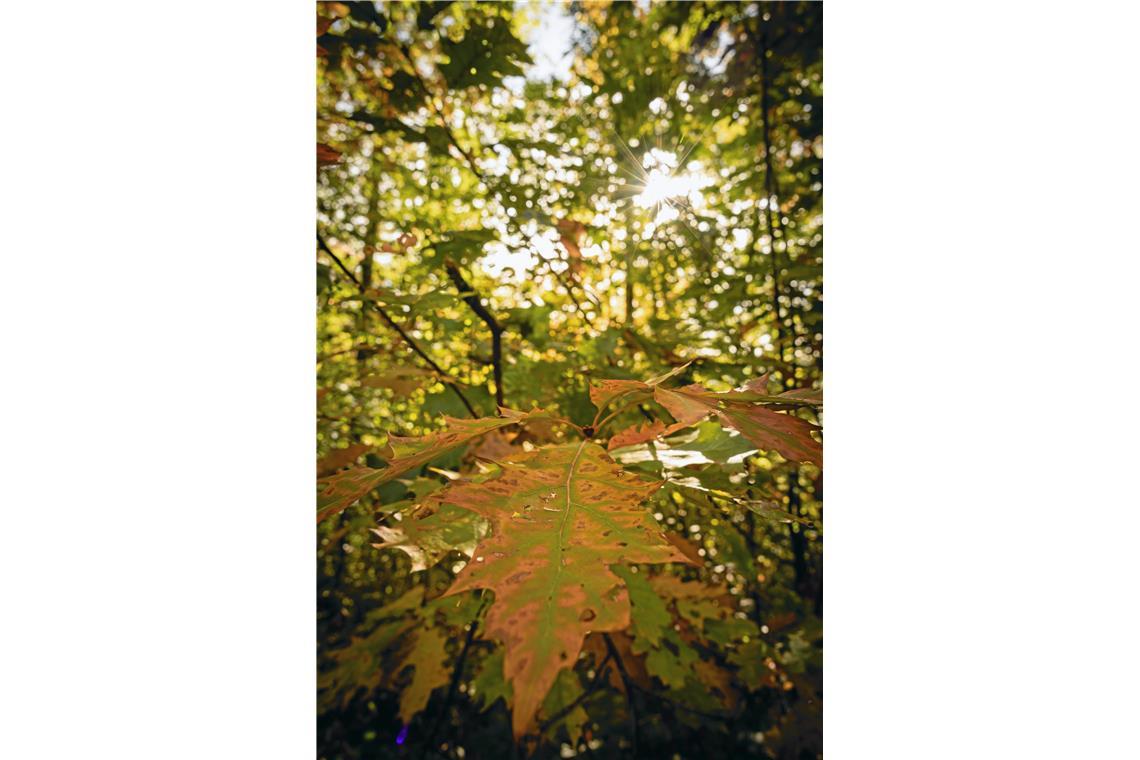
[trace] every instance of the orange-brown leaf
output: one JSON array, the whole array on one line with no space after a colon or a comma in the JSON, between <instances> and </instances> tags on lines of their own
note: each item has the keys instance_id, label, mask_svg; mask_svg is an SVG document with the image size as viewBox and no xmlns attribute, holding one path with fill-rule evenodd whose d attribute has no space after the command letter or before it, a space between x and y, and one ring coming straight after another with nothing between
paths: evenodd
<instances>
[{"instance_id":1,"label":"orange-brown leaf","mask_svg":"<svg viewBox=\"0 0 1140 760\"><path fill-rule=\"evenodd\" d=\"M607 444L607 449L612 451L617 448L639 444L666 435L667 427L660 421L652 421L654 422L628 428L613 435Z\"/></svg>"},{"instance_id":2,"label":"orange-brown leaf","mask_svg":"<svg viewBox=\"0 0 1140 760\"><path fill-rule=\"evenodd\" d=\"M385 455L389 467L382 469L359 467L350 469L319 481L318 521L343 510L373 489L413 468L422 466L441 455L457 448L488 432L535 417L547 415L543 410L520 412L500 407L500 417L469 419L445 418L447 426L444 430L418 438L390 436Z\"/></svg>"},{"instance_id":3,"label":"orange-brown leaf","mask_svg":"<svg viewBox=\"0 0 1140 760\"><path fill-rule=\"evenodd\" d=\"M352 463L362 454L372 448L368 445L357 443L344 448L334 450L318 461L318 477L324 477L330 475L345 466Z\"/></svg>"},{"instance_id":4,"label":"orange-brown leaf","mask_svg":"<svg viewBox=\"0 0 1140 760\"><path fill-rule=\"evenodd\" d=\"M712 393L697 385L691 385L673 391L657 387L654 392L655 399L679 420L698 421L709 414L715 414L722 424L737 430L746 438L762 450L775 450L790 461L808 461L822 466L822 446L811 434L819 430L818 426L790 414L773 411L734 392Z\"/></svg>"},{"instance_id":5,"label":"orange-brown leaf","mask_svg":"<svg viewBox=\"0 0 1140 760\"><path fill-rule=\"evenodd\" d=\"M669 544L641 503L660 486L626 474L595 444L584 441L578 444L557 445L522 454L503 464L501 476L483 483L460 483L450 487L444 500L476 512L490 520L492 535L480 543L471 562L461 571L447 595L478 588L492 589L497 596L486 617L486 632L505 642L504 674L514 692L513 727L516 737L525 733L560 671L572 667L589 632L622 630L629 625L630 605L624 582L611 570L612 564L686 562L685 557Z\"/></svg>"}]
</instances>

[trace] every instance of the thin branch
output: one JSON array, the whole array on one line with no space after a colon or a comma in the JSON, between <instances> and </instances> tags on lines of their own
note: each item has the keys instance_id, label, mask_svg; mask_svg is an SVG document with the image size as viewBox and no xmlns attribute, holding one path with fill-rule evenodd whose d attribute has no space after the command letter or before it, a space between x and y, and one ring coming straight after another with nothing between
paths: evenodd
<instances>
[{"instance_id":1,"label":"thin branch","mask_svg":"<svg viewBox=\"0 0 1140 760\"><path fill-rule=\"evenodd\" d=\"M772 127L769 113L772 107L769 98L770 79L766 54L770 48L767 37L767 27L761 23L758 39L753 35L753 42L757 44L760 61L760 82L762 141L764 156L764 185L767 232L770 239L772 276L773 284L771 305L776 336L775 344L780 364L784 365L787 339L791 341L791 356L787 359L788 363L783 380L786 388L793 388L794 382L795 323L792 316L789 301L788 318L789 325L783 327L779 307L781 291L779 258L776 245L777 232L785 247L785 257L788 253L788 244L777 210L773 208L773 199L780 199L779 190L773 164Z\"/></svg>"},{"instance_id":2,"label":"thin branch","mask_svg":"<svg viewBox=\"0 0 1140 760\"><path fill-rule=\"evenodd\" d=\"M671 706L672 708L691 713L708 719L720 721L727 720L735 716L729 714L716 714L707 712L686 706L670 698L640 686L631 680L630 685L639 692L645 694Z\"/></svg>"},{"instance_id":3,"label":"thin branch","mask_svg":"<svg viewBox=\"0 0 1140 760\"><path fill-rule=\"evenodd\" d=\"M471 404L450 374L436 363L401 326L397 323L379 303L368 298L362 285L355 275L329 247L318 232L317 239L319 246L336 264L341 271L354 283L366 302L372 306L392 329L396 331L415 353L422 358L429 367L438 373L440 380L452 389L474 419L481 416Z\"/></svg>"},{"instance_id":4,"label":"thin branch","mask_svg":"<svg viewBox=\"0 0 1140 760\"><path fill-rule=\"evenodd\" d=\"M603 632L603 637L609 655L613 657L617 668L625 688L626 696L630 714L630 718L632 746L632 754L635 759L638 755L638 714L636 706L636 701L633 695L633 685L622 660L609 634Z\"/></svg>"},{"instance_id":5,"label":"thin branch","mask_svg":"<svg viewBox=\"0 0 1140 760\"><path fill-rule=\"evenodd\" d=\"M490 598L484 591L479 607L472 620L452 674L448 691L443 706L437 715L422 751L421 758L426 758L428 753L432 750L440 726L447 714L456 694L459 682L461 680L466 660L480 622L480 617Z\"/></svg>"},{"instance_id":6,"label":"thin branch","mask_svg":"<svg viewBox=\"0 0 1140 760\"><path fill-rule=\"evenodd\" d=\"M597 435L605 425L624 412L628 410L634 405L640 405L644 399L636 399L618 408L599 422L595 419L595 423L593 426L595 435Z\"/></svg>"},{"instance_id":7,"label":"thin branch","mask_svg":"<svg viewBox=\"0 0 1140 760\"><path fill-rule=\"evenodd\" d=\"M503 386L503 368L501 338L504 328L483 303L482 299L464 279L455 262L449 259L445 263L446 272L459 291L462 299L480 319L486 323L491 332L492 344L492 357L494 381L494 395L498 406L505 406Z\"/></svg>"},{"instance_id":8,"label":"thin branch","mask_svg":"<svg viewBox=\"0 0 1140 760\"><path fill-rule=\"evenodd\" d=\"M447 135L450 143L462 157L467 167L477 179L489 188L492 184L478 166L473 155L462 146L444 115L435 103L433 93L415 65L410 49L403 44L397 47L407 62L412 74L425 96L429 106ZM576 309L590 327L594 327L593 321L574 294L572 289L559 272L554 269L549 259L542 255L531 239L512 218L508 217L506 223L509 228L524 239L532 254L545 265L547 269L563 287ZM583 287L583 291L600 311L600 302Z\"/></svg>"},{"instance_id":9,"label":"thin branch","mask_svg":"<svg viewBox=\"0 0 1140 760\"><path fill-rule=\"evenodd\" d=\"M606 673L605 668L612 656L608 653L598 667L595 678L580 695L564 707L556 712L546 720L537 725L540 735L570 713L590 696L605 680Z\"/></svg>"}]
</instances>

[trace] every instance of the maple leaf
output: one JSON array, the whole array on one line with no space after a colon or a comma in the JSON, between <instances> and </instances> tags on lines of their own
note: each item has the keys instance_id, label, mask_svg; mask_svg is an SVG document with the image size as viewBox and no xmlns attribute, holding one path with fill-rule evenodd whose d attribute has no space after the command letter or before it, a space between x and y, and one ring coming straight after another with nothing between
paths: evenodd
<instances>
[{"instance_id":1,"label":"maple leaf","mask_svg":"<svg viewBox=\"0 0 1140 760\"><path fill-rule=\"evenodd\" d=\"M725 392L712 392L697 383L670 390L661 386L664 381L684 370L688 364L648 381L624 380L603 380L589 387L591 399L600 410L618 399L631 403L652 398L674 417L675 423L666 427L662 422L625 430L616 434L609 445L610 449L638 444L669 435L714 415L726 426L736 430L762 450L775 450L790 461L807 461L822 466L822 446L812 435L819 427L798 417L766 408L762 404L797 405L815 405L822 402L822 393L810 389L793 391L773 396L765 392L767 376L754 379L738 390Z\"/></svg>"},{"instance_id":2,"label":"maple leaf","mask_svg":"<svg viewBox=\"0 0 1140 760\"><path fill-rule=\"evenodd\" d=\"M670 688L680 688L690 676L693 664L700 658L696 651L684 643L673 627L673 619L665 603L658 595L642 573L634 573L631 568L617 568L618 573L626 583L632 602L632 651L636 654L645 656L646 670Z\"/></svg>"},{"instance_id":3,"label":"maple leaf","mask_svg":"<svg viewBox=\"0 0 1140 760\"><path fill-rule=\"evenodd\" d=\"M565 729L571 745L576 747L582 737L584 728L589 721L589 716L580 702L575 703L581 696L584 690L579 677L571 670L558 671L557 677L543 700L542 713L548 720L555 719L553 725L560 725Z\"/></svg>"},{"instance_id":4,"label":"maple leaf","mask_svg":"<svg viewBox=\"0 0 1140 760\"><path fill-rule=\"evenodd\" d=\"M795 389L778 394L778 398L802 401L813 404L822 404L823 400L822 389Z\"/></svg>"},{"instance_id":5,"label":"maple leaf","mask_svg":"<svg viewBox=\"0 0 1140 760\"><path fill-rule=\"evenodd\" d=\"M496 700L502 698L508 705L512 699L510 684L503 678L503 652L502 648L498 648L485 657L478 667L469 693L480 705L480 712L484 712L492 706Z\"/></svg>"},{"instance_id":6,"label":"maple leaf","mask_svg":"<svg viewBox=\"0 0 1140 760\"><path fill-rule=\"evenodd\" d=\"M399 708L399 717L406 725L417 714L425 708L434 689L447 685L450 681L451 669L446 666L447 658L446 645L449 639L447 632L436 625L419 630L412 645L408 646L396 669L397 674L409 667L413 668L411 680L405 688L400 691Z\"/></svg>"},{"instance_id":7,"label":"maple leaf","mask_svg":"<svg viewBox=\"0 0 1140 760\"><path fill-rule=\"evenodd\" d=\"M645 668L671 690L691 690L698 686L710 709L735 708L739 698L732 673L712 661L701 658L693 644L694 633L706 642L727 646L741 640L747 642L760 634L754 622L736 618L733 611L736 603L726 587L682 580L669 573L647 578L644 573L633 573L631 568L621 568L619 573L627 583L632 603L632 653L645 656ZM675 609L684 626L675 625L671 609Z\"/></svg>"},{"instance_id":8,"label":"maple leaf","mask_svg":"<svg viewBox=\"0 0 1140 760\"><path fill-rule=\"evenodd\" d=\"M599 410L607 406L616 398L622 398L631 402L637 400L648 399L653 388L666 380L683 372L690 365L686 363L648 381L606 379L600 380L590 386L589 393L591 400Z\"/></svg>"},{"instance_id":9,"label":"maple leaf","mask_svg":"<svg viewBox=\"0 0 1140 760\"><path fill-rule=\"evenodd\" d=\"M475 438L491 431L546 414L543 410L520 412L500 407L500 416L491 418L463 419L445 417L446 426L444 430L422 437L389 436L387 448L382 454L388 461L388 468L355 467L318 481L320 490L318 498L318 522L345 509L371 490L393 479L412 468L421 466L446 453L466 444Z\"/></svg>"},{"instance_id":10,"label":"maple leaf","mask_svg":"<svg viewBox=\"0 0 1140 760\"><path fill-rule=\"evenodd\" d=\"M346 647L330 652L328 656L333 666L321 673L318 679L320 707L323 712L336 705L343 709L361 688L370 691L380 686L385 677L384 656L391 646L412 631L415 623L407 614L423 604L423 587L416 587L382 608L369 612L364 625L373 627L365 636L353 636Z\"/></svg>"},{"instance_id":11,"label":"maple leaf","mask_svg":"<svg viewBox=\"0 0 1140 760\"><path fill-rule=\"evenodd\" d=\"M689 427L698 420L681 420L669 426L658 420L644 424L640 427L631 427L614 434L607 444L607 449L611 451L618 448L633 446L672 435L685 428Z\"/></svg>"},{"instance_id":12,"label":"maple leaf","mask_svg":"<svg viewBox=\"0 0 1140 760\"><path fill-rule=\"evenodd\" d=\"M352 444L347 447L330 451L327 455L318 461L317 471L319 478L330 475L342 467L352 463L362 454L372 448L365 444Z\"/></svg>"},{"instance_id":13,"label":"maple leaf","mask_svg":"<svg viewBox=\"0 0 1140 760\"><path fill-rule=\"evenodd\" d=\"M381 526L372 530L381 538L381 542L372 546L376 548L393 548L401 550L411 558L413 573L434 565L453 550L471 556L477 543L486 533L486 521L469 511L445 503L428 515L403 521L396 527Z\"/></svg>"},{"instance_id":14,"label":"maple leaf","mask_svg":"<svg viewBox=\"0 0 1140 760\"><path fill-rule=\"evenodd\" d=\"M555 445L519 455L502 465L501 475L484 483L459 483L450 487L442 499L489 519L493 534L478 545L474 560L465 566L445 596L479 588L495 590L495 601L486 615L486 633L505 642L504 674L514 691L513 728L516 738L526 731L560 671L573 667L588 632L618 631L628 627L630 604L624 583L610 568L626 563L688 562L669 542L640 504L661 486L628 475L597 445L584 441L578 444Z\"/></svg>"},{"instance_id":15,"label":"maple leaf","mask_svg":"<svg viewBox=\"0 0 1140 760\"><path fill-rule=\"evenodd\" d=\"M775 450L790 461L808 461L822 467L822 445L810 434L821 428L798 417L768 409L739 392L711 393L699 385L690 385L674 390L654 388L654 398L679 421L697 422L710 414L715 414L722 424L735 429L762 450Z\"/></svg>"}]
</instances>

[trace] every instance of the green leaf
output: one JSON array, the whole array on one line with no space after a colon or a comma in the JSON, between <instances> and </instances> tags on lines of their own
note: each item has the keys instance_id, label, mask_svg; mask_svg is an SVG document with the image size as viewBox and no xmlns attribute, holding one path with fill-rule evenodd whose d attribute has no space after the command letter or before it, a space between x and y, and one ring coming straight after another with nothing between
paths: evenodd
<instances>
[{"instance_id":1,"label":"green leaf","mask_svg":"<svg viewBox=\"0 0 1140 760\"><path fill-rule=\"evenodd\" d=\"M481 712L485 711L491 707L497 699L502 699L509 704L512 694L510 685L503 676L503 664L504 654L501 646L483 659L473 680L474 692L474 698L481 706Z\"/></svg>"},{"instance_id":2,"label":"green leaf","mask_svg":"<svg viewBox=\"0 0 1140 760\"><path fill-rule=\"evenodd\" d=\"M470 511L448 504L444 504L426 516L406 519L398 523L396 527L382 526L372 529L381 539L381 543L372 545L376 548L395 548L407 554L412 559L412 572L420 571L436 564L453 550L471 556L479 540L486 534L487 522Z\"/></svg>"},{"instance_id":3,"label":"green leaf","mask_svg":"<svg viewBox=\"0 0 1140 760\"><path fill-rule=\"evenodd\" d=\"M439 67L451 89L461 89L477 85L495 86L506 76L521 76L525 71L518 65L532 62L525 45L513 35L507 22L492 17L488 19L485 27L469 29L461 41L455 42L445 38L441 46L442 52L450 59Z\"/></svg>"},{"instance_id":4,"label":"green leaf","mask_svg":"<svg viewBox=\"0 0 1140 760\"><path fill-rule=\"evenodd\" d=\"M655 647L661 644L666 631L671 628L673 621L666 605L646 580L644 573L634 572L632 567L616 566L612 569L625 583L629 593L632 612L631 618L632 624L631 630L638 643ZM644 653L647 649L635 650L639 653Z\"/></svg>"},{"instance_id":5,"label":"green leaf","mask_svg":"<svg viewBox=\"0 0 1140 760\"><path fill-rule=\"evenodd\" d=\"M449 639L446 631L436 626L420 629L405 651L396 668L397 673L408 668L412 669L411 680L400 692L399 718L406 724L417 714L425 708L433 690L449 684L452 670L446 666L447 658L446 646Z\"/></svg>"},{"instance_id":6,"label":"green leaf","mask_svg":"<svg viewBox=\"0 0 1140 760\"><path fill-rule=\"evenodd\" d=\"M543 701L542 714L549 718L559 714L573 704L582 694L584 690L579 677L571 670L561 670ZM590 721L582 703L578 703L565 714L560 717L555 724L565 728L571 745L576 746L581 738L584 726Z\"/></svg>"}]
</instances>

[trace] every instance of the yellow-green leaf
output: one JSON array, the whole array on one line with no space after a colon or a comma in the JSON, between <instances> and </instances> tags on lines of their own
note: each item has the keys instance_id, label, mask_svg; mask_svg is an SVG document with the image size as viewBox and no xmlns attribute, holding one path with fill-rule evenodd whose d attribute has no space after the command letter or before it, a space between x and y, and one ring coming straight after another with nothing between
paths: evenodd
<instances>
[{"instance_id":1,"label":"yellow-green leaf","mask_svg":"<svg viewBox=\"0 0 1140 760\"><path fill-rule=\"evenodd\" d=\"M397 673L409 667L413 669L410 683L400 692L399 717L406 724L426 706L433 690L448 684L451 676L451 669L446 666L447 657L446 646L448 639L445 630L434 626L419 630L412 645L407 650L396 669Z\"/></svg>"}]
</instances>

